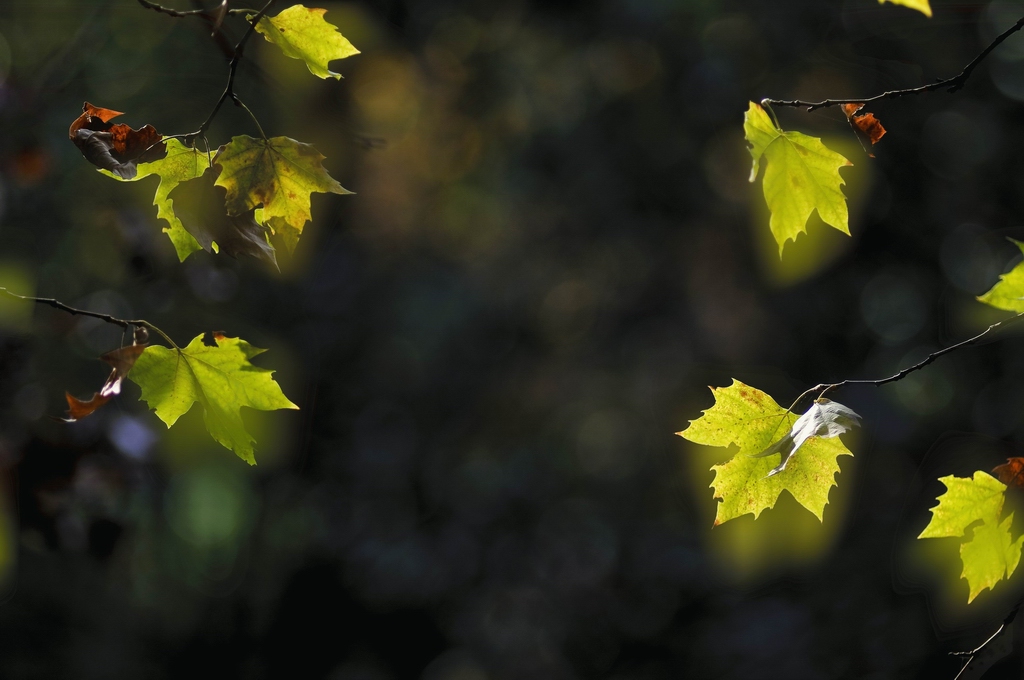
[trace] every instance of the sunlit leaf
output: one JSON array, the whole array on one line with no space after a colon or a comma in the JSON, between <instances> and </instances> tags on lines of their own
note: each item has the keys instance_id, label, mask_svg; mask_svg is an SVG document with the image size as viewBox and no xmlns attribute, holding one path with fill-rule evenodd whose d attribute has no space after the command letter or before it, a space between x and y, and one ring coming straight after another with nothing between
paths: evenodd
<instances>
[{"instance_id":1,"label":"sunlit leaf","mask_svg":"<svg viewBox=\"0 0 1024 680\"><path fill-rule=\"evenodd\" d=\"M285 243L293 246L305 225L311 218L311 192L345 194L351 193L334 180L322 166L323 156L311 146L286 137L277 137L264 140L247 136L236 136L228 145L221 147L213 162L221 170L215 184L226 189L226 206L229 215L240 215L262 206L262 221L277 232L285 232Z\"/></svg>"},{"instance_id":2,"label":"sunlit leaf","mask_svg":"<svg viewBox=\"0 0 1024 680\"><path fill-rule=\"evenodd\" d=\"M837 437L809 437L783 471L770 476L774 461L772 457L755 457L788 435L799 416L780 406L766 393L735 380L728 388L711 388L716 403L678 435L692 442L709 446L738 447L738 452L726 463L714 466L714 498L722 500L717 506L716 525L748 513L758 516L764 509L772 508L784 489L821 521L831 487L835 485L835 474L839 471L838 456L852 454Z\"/></svg>"},{"instance_id":3,"label":"sunlit leaf","mask_svg":"<svg viewBox=\"0 0 1024 680\"><path fill-rule=\"evenodd\" d=\"M890 2L893 4L901 5L918 11L929 17L932 17L932 11L928 0L879 0L879 4Z\"/></svg>"},{"instance_id":4,"label":"sunlit leaf","mask_svg":"<svg viewBox=\"0 0 1024 680\"><path fill-rule=\"evenodd\" d=\"M204 335L197 336L186 348L178 349L154 345L147 348L137 360L128 377L141 387L141 396L169 428L197 402L201 405L207 429L215 440L251 464L255 464L253 438L245 429L239 409L244 406L260 410L293 409L299 408L285 397L280 387L272 378L272 371L252 365L249 360L263 351L238 338L230 338L215 332L209 344L204 343Z\"/></svg>"},{"instance_id":5,"label":"sunlit leaf","mask_svg":"<svg viewBox=\"0 0 1024 680\"><path fill-rule=\"evenodd\" d=\"M174 210L174 204L169 194L180 184L202 176L210 165L209 154L195 148L184 145L178 139L170 139L166 141L167 152L165 157L157 161L139 164L136 176L129 181L136 181L152 175L158 176L160 180L156 190L153 203L157 208L157 217L166 221L169 225L162 230L168 234L180 261L184 261L191 253L203 248L185 228ZM105 173L120 179L124 179L110 173Z\"/></svg>"},{"instance_id":6,"label":"sunlit leaf","mask_svg":"<svg viewBox=\"0 0 1024 680\"><path fill-rule=\"evenodd\" d=\"M917 538L959 537L964 535L969 525L980 520L998 520L1003 505L1006 486L998 480L983 471L975 471L973 478L961 478L950 475L939 479L948 489L937 498L939 504L931 509L932 519Z\"/></svg>"},{"instance_id":7,"label":"sunlit leaf","mask_svg":"<svg viewBox=\"0 0 1024 680\"><path fill-rule=\"evenodd\" d=\"M971 479L948 476L939 479L948 489L938 497L939 504L931 509L932 519L918 538L965 537L970 527L974 526L972 537L961 543L960 553L963 564L963 577L968 581L969 591L968 602L972 602L983 589L992 587L1000 580L1013 574L1020 558L1023 535L1014 541L1010 532L1013 514L1001 519L1006 485L983 471L976 471Z\"/></svg>"},{"instance_id":8,"label":"sunlit leaf","mask_svg":"<svg viewBox=\"0 0 1024 680\"><path fill-rule=\"evenodd\" d=\"M1024 262L1020 262L1008 272L1001 275L998 282L987 292L976 299L998 309L1015 312L1024 312ZM1024 242L1009 238L1020 250L1024 253Z\"/></svg>"},{"instance_id":9,"label":"sunlit leaf","mask_svg":"<svg viewBox=\"0 0 1024 680\"><path fill-rule=\"evenodd\" d=\"M753 161L750 182L756 180L762 156L768 161L763 180L763 191L771 214L770 228L779 246L780 256L786 242L805 232L808 218L815 209L822 221L849 235L847 201L840 187L845 183L838 171L840 167L852 165L845 157L825 147L821 140L796 132L785 132L778 128L760 105L751 102L745 115L744 128Z\"/></svg>"},{"instance_id":10,"label":"sunlit leaf","mask_svg":"<svg viewBox=\"0 0 1024 680\"><path fill-rule=\"evenodd\" d=\"M973 601L983 589L994 587L997 582L1012 575L1019 563L1024 534L1013 541L1010 531L1014 513L1010 513L1001 523L995 520L988 521L975 528L972 539L961 544L960 552L963 563L963 577L968 581L969 589L968 603Z\"/></svg>"},{"instance_id":11,"label":"sunlit leaf","mask_svg":"<svg viewBox=\"0 0 1024 680\"><path fill-rule=\"evenodd\" d=\"M284 10L275 17L263 17L256 26L256 30L263 35L266 40L278 46L286 56L302 60L311 73L321 78L333 77L338 80L342 76L327 69L330 61L344 58L360 53L338 30L337 27L327 22L323 17L327 10L294 5ZM246 17L251 21L253 14Z\"/></svg>"}]
</instances>

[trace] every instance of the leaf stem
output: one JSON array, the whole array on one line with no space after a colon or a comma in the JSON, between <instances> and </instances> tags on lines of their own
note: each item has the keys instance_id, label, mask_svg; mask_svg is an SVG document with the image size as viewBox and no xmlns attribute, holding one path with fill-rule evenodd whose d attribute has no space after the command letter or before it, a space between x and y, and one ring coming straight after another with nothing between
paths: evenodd
<instances>
[{"instance_id":1,"label":"leaf stem","mask_svg":"<svg viewBox=\"0 0 1024 680\"><path fill-rule=\"evenodd\" d=\"M1005 326L1008 326L1024 317L1024 312L1020 312L1014 316L992 324L975 336L928 354L923 360L902 369L890 376L878 379L848 379L833 383L821 383L810 388L799 395L790 407L791 412L805 397L818 392L816 399L823 397L828 392L849 385L860 384L880 386L901 380L914 371L922 369L944 355L976 343L990 333Z\"/></svg>"},{"instance_id":2,"label":"leaf stem","mask_svg":"<svg viewBox=\"0 0 1024 680\"><path fill-rule=\"evenodd\" d=\"M158 334L175 349L180 349L166 333L149 321L142 319L123 319L107 314L72 307L53 298L45 298L21 295L13 292L4 287L0 287L0 292L14 298L47 306L63 311L72 315L91 317L127 329L131 327L144 327Z\"/></svg>"},{"instance_id":3,"label":"leaf stem","mask_svg":"<svg viewBox=\"0 0 1024 680\"><path fill-rule=\"evenodd\" d=\"M268 139L264 131L257 118L249 108L241 99L236 96L232 96L235 104L241 107L249 114L256 126L261 136L264 140Z\"/></svg>"},{"instance_id":4,"label":"leaf stem","mask_svg":"<svg viewBox=\"0 0 1024 680\"><path fill-rule=\"evenodd\" d=\"M950 93L955 93L963 87L971 76L976 67L1000 44L1010 36L1024 28L1024 17L1021 17L1016 23L998 36L987 46L956 76L918 87L887 91L870 97L862 98L827 99L816 102L801 100L783 100L766 98L761 101L762 105L771 105L804 108L809 112L819 109L831 107L847 103L855 103L866 104L885 99L892 99L910 95L915 95L945 89Z\"/></svg>"}]
</instances>

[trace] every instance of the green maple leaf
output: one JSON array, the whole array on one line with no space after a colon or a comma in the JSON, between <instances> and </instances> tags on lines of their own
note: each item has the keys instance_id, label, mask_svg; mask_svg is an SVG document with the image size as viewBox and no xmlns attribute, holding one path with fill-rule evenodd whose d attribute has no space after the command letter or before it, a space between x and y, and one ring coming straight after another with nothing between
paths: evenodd
<instances>
[{"instance_id":1,"label":"green maple leaf","mask_svg":"<svg viewBox=\"0 0 1024 680\"><path fill-rule=\"evenodd\" d=\"M173 200L168 196L180 183L201 177L210 166L209 155L197 149L186 146L177 139L165 139L166 149L165 157L154 162L142 163L137 166L137 175L131 179L125 179L103 169L102 173L121 181L137 181L152 175L160 177L153 202L157 209L157 217L166 221L170 225L162 230L171 240L180 261L184 261L191 253L202 249L201 245L185 228L173 210Z\"/></svg>"},{"instance_id":2,"label":"green maple leaf","mask_svg":"<svg viewBox=\"0 0 1024 680\"><path fill-rule=\"evenodd\" d=\"M1009 272L1001 275L999 281L987 292L976 299L995 308L1019 313L1024 311L1024 262L1020 262ZM1009 238L1014 243L1024 254L1024 242Z\"/></svg>"},{"instance_id":3,"label":"green maple leaf","mask_svg":"<svg viewBox=\"0 0 1024 680\"><path fill-rule=\"evenodd\" d=\"M284 10L275 17L262 17L255 29L263 35L266 40L278 46L286 56L304 61L311 73L323 79L330 77L340 79L341 75L328 69L329 61L346 58L360 52L337 29L337 27L327 22L323 17L327 10L294 5ZM246 15L250 22L254 15Z\"/></svg>"},{"instance_id":4,"label":"green maple leaf","mask_svg":"<svg viewBox=\"0 0 1024 680\"><path fill-rule=\"evenodd\" d=\"M983 524L975 528L972 539L961 544L960 551L963 567L962 577L968 581L969 589L968 603L972 602L984 588L993 588L998 581L1011 577L1019 562L1024 535L1020 536L1016 541L1012 540L1010 530L1014 513L1010 513L1001 523L996 520L987 521Z\"/></svg>"},{"instance_id":5,"label":"green maple leaf","mask_svg":"<svg viewBox=\"0 0 1024 680\"><path fill-rule=\"evenodd\" d=\"M201 404L207 429L215 440L251 464L255 464L252 436L245 430L240 411L242 405L259 410L294 409L299 408L285 397L280 387L272 378L272 371L252 365L248 360L264 351L238 338L230 338L214 333L213 347L203 343L203 335L198 336L185 348L169 348L157 345L150 345L137 360L128 377L141 387L141 397L169 428L197 402Z\"/></svg>"},{"instance_id":6,"label":"green maple leaf","mask_svg":"<svg viewBox=\"0 0 1024 680\"><path fill-rule=\"evenodd\" d=\"M997 522L1003 506L1006 486L998 480L983 471L975 471L973 478L961 478L951 475L938 479L947 487L946 491L937 498L939 504L931 509L932 519L917 538L962 537L970 525L979 520Z\"/></svg>"},{"instance_id":7,"label":"green maple leaf","mask_svg":"<svg viewBox=\"0 0 1024 680\"><path fill-rule=\"evenodd\" d=\"M311 218L310 196L312 192L344 194L351 194L329 175L322 165L323 156L311 146L286 137L259 139L247 136L235 136L228 145L220 147L212 162L221 169L215 184L227 189L225 201L229 215L239 215L262 205L261 219L277 233L281 233L286 244L292 250L305 225Z\"/></svg>"},{"instance_id":8,"label":"green maple leaf","mask_svg":"<svg viewBox=\"0 0 1024 680\"><path fill-rule=\"evenodd\" d=\"M840 187L845 183L838 171L841 167L853 164L845 157L825 147L821 140L796 132L785 132L778 128L760 105L751 102L744 121L745 138L750 145L749 150L753 159L750 181L756 180L762 156L767 160L763 183L763 191L771 214L770 228L779 246L780 256L786 242L805 232L808 218L815 209L823 221L849 236L847 201Z\"/></svg>"},{"instance_id":9,"label":"green maple leaf","mask_svg":"<svg viewBox=\"0 0 1024 680\"><path fill-rule=\"evenodd\" d=\"M749 512L757 518L763 510L773 507L783 490L787 491L821 521L831 487L835 485L835 474L839 471L838 456L852 454L838 438L810 437L783 470L772 476L767 476L779 461L775 456L754 457L788 434L799 415L781 407L766 393L735 380L728 388L711 388L716 403L678 435L697 444L722 447L737 446L739 450L727 463L713 466L715 478L711 485L714 489L714 498L722 500L717 507L715 526Z\"/></svg>"},{"instance_id":10,"label":"green maple leaf","mask_svg":"<svg viewBox=\"0 0 1024 680\"><path fill-rule=\"evenodd\" d=\"M892 4L901 5L918 11L929 17L932 17L932 11L928 0L879 0L879 4L883 4L885 2L891 2Z\"/></svg>"},{"instance_id":11,"label":"green maple leaf","mask_svg":"<svg viewBox=\"0 0 1024 680\"><path fill-rule=\"evenodd\" d=\"M1010 531L1012 525L1013 513L1000 520L1004 502L1005 484L983 471L976 471L971 479L949 476L939 479L948 489L937 498L939 504L931 509L932 519L918 538L964 537L968 529L980 521L973 531L972 538L961 543L960 553L963 564L962 577L968 581L970 604L984 588L993 588L997 582L1012 575L1019 563L1024 535L1013 541Z\"/></svg>"}]
</instances>

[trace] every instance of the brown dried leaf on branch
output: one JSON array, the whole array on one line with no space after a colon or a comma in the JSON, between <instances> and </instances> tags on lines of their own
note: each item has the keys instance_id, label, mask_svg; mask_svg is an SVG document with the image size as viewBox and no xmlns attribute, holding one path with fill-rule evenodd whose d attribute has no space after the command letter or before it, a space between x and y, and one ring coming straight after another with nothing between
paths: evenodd
<instances>
[{"instance_id":1,"label":"brown dried leaf on branch","mask_svg":"<svg viewBox=\"0 0 1024 680\"><path fill-rule=\"evenodd\" d=\"M68 407L66 422L74 422L90 415L106 403L114 396L120 393L122 382L146 347L146 344L134 344L126 347L122 347L102 355L100 359L112 366L112 370L106 381L99 391L93 394L88 401L80 400L66 392Z\"/></svg>"},{"instance_id":2,"label":"brown dried leaf on branch","mask_svg":"<svg viewBox=\"0 0 1024 680\"><path fill-rule=\"evenodd\" d=\"M148 124L137 130L125 124L111 124L110 120L123 114L117 111L96 107L87 102L83 106L83 113L70 125L69 136L88 161L99 167L110 171L123 179L133 179L137 173L137 163L151 162L163 157L166 152L162 137L153 126Z\"/></svg>"},{"instance_id":3,"label":"brown dried leaf on branch","mask_svg":"<svg viewBox=\"0 0 1024 680\"><path fill-rule=\"evenodd\" d=\"M1024 457L1009 457L1006 463L996 466L992 471L1000 482L1009 486L1024 488Z\"/></svg>"},{"instance_id":4,"label":"brown dried leaf on branch","mask_svg":"<svg viewBox=\"0 0 1024 680\"><path fill-rule=\"evenodd\" d=\"M852 127L861 135L873 145L877 143L886 133L886 130L878 119L871 113L857 114L865 105L860 103L844 103L841 107ZM869 153L869 156L874 157L874 155Z\"/></svg>"}]
</instances>

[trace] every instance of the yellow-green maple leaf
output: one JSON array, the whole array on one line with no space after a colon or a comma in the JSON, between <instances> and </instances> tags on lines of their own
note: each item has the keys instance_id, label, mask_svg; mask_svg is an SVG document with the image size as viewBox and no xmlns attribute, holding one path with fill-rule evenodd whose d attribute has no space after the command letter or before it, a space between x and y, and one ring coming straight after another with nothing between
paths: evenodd
<instances>
[{"instance_id":1,"label":"yellow-green maple leaf","mask_svg":"<svg viewBox=\"0 0 1024 680\"><path fill-rule=\"evenodd\" d=\"M928 0L879 0L879 5L889 1L893 4L901 5L918 11L929 17L932 17L932 11Z\"/></svg>"},{"instance_id":2,"label":"yellow-green maple leaf","mask_svg":"<svg viewBox=\"0 0 1024 680\"><path fill-rule=\"evenodd\" d=\"M310 145L285 137L260 139L242 135L233 137L230 143L220 148L213 161L220 171L215 183L227 190L225 201L229 215L239 215L262 205L261 220L277 232L281 232L287 245L293 248L307 221L311 220L310 194L314 192L344 194L351 194L328 174L322 165L323 156Z\"/></svg>"},{"instance_id":3,"label":"yellow-green maple leaf","mask_svg":"<svg viewBox=\"0 0 1024 680\"><path fill-rule=\"evenodd\" d=\"M983 471L976 471L971 479L948 476L939 479L948 489L937 498L939 504L931 509L932 518L918 538L964 537L971 526L976 524L971 538L961 543L960 553L963 564L962 577L967 580L969 588L968 602L973 601L983 589L993 587L999 581L1012 575L1019 563L1024 534L1013 541L1010 531L1012 524L1013 512L1001 520L1006 485Z\"/></svg>"},{"instance_id":4,"label":"yellow-green maple leaf","mask_svg":"<svg viewBox=\"0 0 1024 680\"><path fill-rule=\"evenodd\" d=\"M983 471L975 471L973 478L961 478L951 475L938 479L947 487L946 491L937 498L939 504L931 509L932 519L917 538L962 537L970 525L978 521L995 521L999 518L1004 502L1004 494L1006 487L1002 482Z\"/></svg>"},{"instance_id":5,"label":"yellow-green maple leaf","mask_svg":"<svg viewBox=\"0 0 1024 680\"><path fill-rule=\"evenodd\" d=\"M280 387L272 378L273 371L255 366L248 360L266 350L253 347L243 340L213 333L213 346L205 344L203 335L198 336L185 348L169 348L151 344L138 358L128 377L141 387L141 397L169 428L197 402L202 406L205 424L212 437L251 465L255 464L253 438L245 429L240 410L242 405L259 410L298 409L296 405L286 398Z\"/></svg>"},{"instance_id":6,"label":"yellow-green maple leaf","mask_svg":"<svg viewBox=\"0 0 1024 680\"><path fill-rule=\"evenodd\" d=\"M284 10L275 17L262 17L255 29L263 35L266 40L278 46L286 56L301 60L305 63L309 71L320 78L333 77L340 80L341 75L328 69L329 61L345 58L360 52L338 31L337 27L327 22L323 17L327 10L294 5ZM250 22L253 15L247 15Z\"/></svg>"},{"instance_id":7,"label":"yellow-green maple leaf","mask_svg":"<svg viewBox=\"0 0 1024 680\"><path fill-rule=\"evenodd\" d=\"M127 180L105 170L100 170L104 174L122 181L136 181L152 175L158 176L160 180L156 190L153 203L157 208L157 218L165 220L169 225L161 230L168 235L180 261L184 261L191 253L202 249L201 245L184 227L173 208L173 200L168 197L171 191L183 182L198 178L210 167L209 154L183 144L177 139L165 139L166 153L164 158L151 162L138 164L136 177Z\"/></svg>"},{"instance_id":8,"label":"yellow-green maple leaf","mask_svg":"<svg viewBox=\"0 0 1024 680\"><path fill-rule=\"evenodd\" d=\"M763 180L763 191L771 214L770 228L779 246L780 256L786 242L805 232L808 218L815 209L822 221L849 235L847 201L840 187L845 183L838 171L841 167L853 164L845 157L827 148L819 139L796 132L785 132L778 128L760 105L751 102L744 121L745 136L753 160L750 181L756 180L762 156L768 161Z\"/></svg>"},{"instance_id":9,"label":"yellow-green maple leaf","mask_svg":"<svg viewBox=\"0 0 1024 680\"><path fill-rule=\"evenodd\" d=\"M972 602L984 588L993 588L998 581L1012 576L1019 562L1024 534L1014 541L1011 536L1010 530L1014 513L1010 513L1001 523L996 521L987 522L975 528L972 539L961 544L960 552L964 567L962 577L968 581L969 589L968 603Z\"/></svg>"},{"instance_id":10,"label":"yellow-green maple leaf","mask_svg":"<svg viewBox=\"0 0 1024 680\"><path fill-rule=\"evenodd\" d=\"M1008 272L1001 275L999 281L987 292L976 299L995 308L1019 313L1024 311L1024 262L1020 262ZM1014 243L1024 254L1024 242L1009 238Z\"/></svg>"},{"instance_id":11,"label":"yellow-green maple leaf","mask_svg":"<svg viewBox=\"0 0 1024 680\"><path fill-rule=\"evenodd\" d=\"M839 471L838 456L852 454L838 438L810 437L784 470L771 477L766 476L779 461L775 456L753 458L789 432L798 415L781 407L766 393L735 380L728 388L711 388L716 402L678 435L697 444L722 447L737 446L739 450L728 462L710 468L715 472L714 498L719 499L715 521L716 525L748 513L758 516L763 510L773 507L783 490L788 491L797 501L821 520L831 487L835 485L835 474Z\"/></svg>"}]
</instances>

